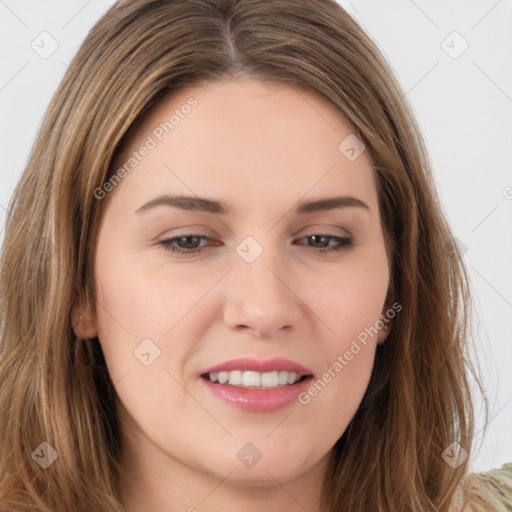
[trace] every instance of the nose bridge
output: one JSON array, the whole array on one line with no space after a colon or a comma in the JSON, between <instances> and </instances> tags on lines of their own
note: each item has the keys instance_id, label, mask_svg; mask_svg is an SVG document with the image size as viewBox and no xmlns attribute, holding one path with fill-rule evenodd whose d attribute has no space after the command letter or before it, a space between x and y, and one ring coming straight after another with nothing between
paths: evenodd
<instances>
[{"instance_id":1,"label":"nose bridge","mask_svg":"<svg viewBox=\"0 0 512 512\"><path fill-rule=\"evenodd\" d=\"M235 259L234 268L231 273L224 313L225 322L232 328L239 328L243 326L265 336L271 335L284 328L290 328L296 325L301 315L300 301L293 290L292 275L289 267L284 260L282 249L276 246L271 246L268 242L271 237L266 236L267 245L263 246L253 237L248 237L242 241L236 249L237 255Z\"/></svg>"}]
</instances>

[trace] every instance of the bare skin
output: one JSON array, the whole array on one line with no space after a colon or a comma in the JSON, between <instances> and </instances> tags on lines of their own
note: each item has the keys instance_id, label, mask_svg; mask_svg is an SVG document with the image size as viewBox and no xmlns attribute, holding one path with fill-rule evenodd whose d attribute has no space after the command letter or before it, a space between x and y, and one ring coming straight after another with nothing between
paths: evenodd
<instances>
[{"instance_id":1,"label":"bare skin","mask_svg":"<svg viewBox=\"0 0 512 512\"><path fill-rule=\"evenodd\" d=\"M264 360L281 356L306 366L318 379L345 353L360 333L373 325L385 311L384 302L390 277L379 213L374 171L366 152L351 162L337 147L353 130L329 102L295 87L243 78L189 88L170 97L153 109L129 141L120 165L152 137L157 143L108 195L95 252L96 309L75 306L75 314L83 317L75 330L83 337L99 337L118 396L123 446L121 492L126 512L159 511L244 512L320 511L321 488L331 450L352 419L368 386L377 345L385 340L391 323L371 337L323 389L306 404L295 402L275 412L246 412L222 401L209 391L199 375L208 367L243 356ZM197 196L227 203L232 214L215 214L163 205L138 211L145 204L160 194ZM294 211L298 203L339 196L355 197L368 207L348 206L300 214ZM153 132L193 96L198 102L160 142ZM161 351L151 364L145 365L133 354L146 338ZM236 455L249 442L256 446L262 458L250 468ZM236 250L241 244L248 251L263 250L250 264ZM352 244L339 251L320 252L340 245L334 237L351 238ZM204 235L195 246L187 246L176 237ZM169 252L169 245L184 251L200 250L192 254ZM145 350L153 358L157 351L150 343ZM249 236L258 244L244 246Z\"/></svg>"}]
</instances>

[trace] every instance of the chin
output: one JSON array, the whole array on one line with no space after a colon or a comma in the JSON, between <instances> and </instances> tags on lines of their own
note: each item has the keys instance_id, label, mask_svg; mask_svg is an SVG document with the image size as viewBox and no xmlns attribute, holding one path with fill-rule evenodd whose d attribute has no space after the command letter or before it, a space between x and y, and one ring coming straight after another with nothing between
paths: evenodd
<instances>
[{"instance_id":1,"label":"chin","mask_svg":"<svg viewBox=\"0 0 512 512\"><path fill-rule=\"evenodd\" d=\"M322 453L316 457L310 452L301 450L301 446L284 446L280 449L270 445L265 446L263 442L258 444L259 448L254 444L237 442L234 450L224 449L210 454L209 460L202 458L201 463L206 470L222 480L229 474L229 482L257 486L272 484L275 485L276 481L283 482L294 479L306 472L322 459Z\"/></svg>"}]
</instances>

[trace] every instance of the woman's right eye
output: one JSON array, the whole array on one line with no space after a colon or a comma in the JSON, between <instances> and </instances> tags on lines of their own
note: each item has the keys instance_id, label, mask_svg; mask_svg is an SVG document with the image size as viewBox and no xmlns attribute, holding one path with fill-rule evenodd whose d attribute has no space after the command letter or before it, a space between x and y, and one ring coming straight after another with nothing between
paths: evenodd
<instances>
[{"instance_id":1,"label":"woman's right eye","mask_svg":"<svg viewBox=\"0 0 512 512\"><path fill-rule=\"evenodd\" d=\"M195 247L199 241L204 240L211 240L210 238L202 235L194 235L184 235L164 240L159 243L164 249L170 252L184 254L191 254L196 253L202 251L201 246L198 248ZM173 244L180 244L178 247ZM192 245L194 247L189 247Z\"/></svg>"}]
</instances>

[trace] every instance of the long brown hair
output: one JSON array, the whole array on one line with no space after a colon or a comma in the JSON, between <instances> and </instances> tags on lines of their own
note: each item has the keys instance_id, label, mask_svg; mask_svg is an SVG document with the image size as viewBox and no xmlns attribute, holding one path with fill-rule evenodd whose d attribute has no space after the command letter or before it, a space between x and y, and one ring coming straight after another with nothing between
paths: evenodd
<instances>
[{"instance_id":1,"label":"long brown hair","mask_svg":"<svg viewBox=\"0 0 512 512\"><path fill-rule=\"evenodd\" d=\"M471 300L466 270L439 203L422 137L401 89L376 45L334 0L126 0L115 4L90 31L65 75L48 108L26 168L9 207L1 260L0 395L0 507L2 511L121 511L118 485L120 444L113 387L97 340L77 340L69 320L74 301L94 301L93 255L103 203L93 193L112 177L123 143L144 114L163 97L188 86L242 75L307 88L332 102L365 145L375 167L383 227L392 270L388 301L403 306L384 345L378 347L371 381L357 413L333 449L323 494L325 511L423 512L452 510L452 498L468 467L469 458L452 468L441 454L455 442L472 454L474 414L470 391L471 377L480 382L467 354ZM31 454L38 449L50 453L47 443L59 454L57 461L43 470Z\"/></svg>"}]
</instances>

